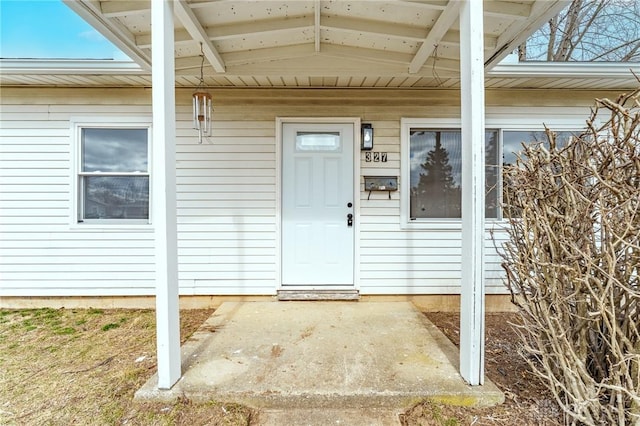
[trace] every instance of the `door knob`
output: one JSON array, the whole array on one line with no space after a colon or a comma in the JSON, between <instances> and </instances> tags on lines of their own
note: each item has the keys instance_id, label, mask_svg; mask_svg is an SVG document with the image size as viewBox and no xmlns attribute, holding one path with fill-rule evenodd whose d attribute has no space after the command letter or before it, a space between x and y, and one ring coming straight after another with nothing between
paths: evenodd
<instances>
[{"instance_id":1,"label":"door knob","mask_svg":"<svg viewBox=\"0 0 640 426\"><path fill-rule=\"evenodd\" d=\"M352 227L353 225L353 214L349 213L347 216L347 225L348 227Z\"/></svg>"}]
</instances>

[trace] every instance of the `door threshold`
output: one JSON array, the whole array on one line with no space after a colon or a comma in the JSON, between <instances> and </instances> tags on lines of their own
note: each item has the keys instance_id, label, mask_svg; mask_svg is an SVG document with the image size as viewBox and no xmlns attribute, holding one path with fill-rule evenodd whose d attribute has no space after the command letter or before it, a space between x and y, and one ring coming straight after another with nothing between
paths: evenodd
<instances>
[{"instance_id":1,"label":"door threshold","mask_svg":"<svg viewBox=\"0 0 640 426\"><path fill-rule=\"evenodd\" d=\"M358 290L278 290L278 300L281 301L358 301L360 297Z\"/></svg>"}]
</instances>

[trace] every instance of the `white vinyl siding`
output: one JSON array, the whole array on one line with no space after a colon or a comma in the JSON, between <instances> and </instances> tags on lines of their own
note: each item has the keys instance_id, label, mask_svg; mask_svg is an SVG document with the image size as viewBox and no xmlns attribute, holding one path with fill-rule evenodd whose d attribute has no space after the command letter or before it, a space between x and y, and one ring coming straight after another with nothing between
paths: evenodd
<instances>
[{"instance_id":1,"label":"white vinyl siding","mask_svg":"<svg viewBox=\"0 0 640 426\"><path fill-rule=\"evenodd\" d=\"M198 145L197 131L192 129L190 90L177 90L177 177L179 284L182 295L272 295L278 290L278 215L276 155L276 117L359 117L374 128L374 151L388 153L388 162L365 162L365 152L360 153L360 197L356 223L360 247L356 261L359 290L363 294L418 294L459 293L461 230L452 228L402 229L400 225L400 192L374 192L368 200L362 176L401 176L401 117L453 118L459 114L456 90L413 91L249 90L214 91L213 134ZM83 296L154 295L154 224L142 226L86 227L73 223L73 179L71 118L81 116L148 116L151 112L149 92L138 89L50 89L42 90L3 88L0 123L0 296ZM530 98L495 92L488 94L490 113L514 129L525 115L549 126L574 124L576 119L587 117L589 102L584 94L581 107L569 108L557 104L559 98L566 104L568 95L537 99L552 105L546 108L532 108ZM504 293L501 268L488 227L500 227L498 222L487 225L487 293ZM514 99L523 106L505 106Z\"/></svg>"},{"instance_id":2,"label":"white vinyl siding","mask_svg":"<svg viewBox=\"0 0 640 426\"><path fill-rule=\"evenodd\" d=\"M92 112L99 114L127 110L140 113L140 108L113 108L61 105L12 105L4 103L0 116L0 290L0 296L18 295L22 296L125 295L153 294L153 234L149 231L116 229L108 233L70 229L75 193L73 189L73 140L70 128L71 115Z\"/></svg>"},{"instance_id":3,"label":"white vinyl siding","mask_svg":"<svg viewBox=\"0 0 640 426\"><path fill-rule=\"evenodd\" d=\"M179 119L177 129L177 179L179 276L181 294L203 295L214 294L231 295L276 294L276 217L275 125L273 120L253 120L249 122L238 120L224 120L214 116L213 134L198 145L196 131L192 129L188 108L180 107L178 111Z\"/></svg>"}]
</instances>

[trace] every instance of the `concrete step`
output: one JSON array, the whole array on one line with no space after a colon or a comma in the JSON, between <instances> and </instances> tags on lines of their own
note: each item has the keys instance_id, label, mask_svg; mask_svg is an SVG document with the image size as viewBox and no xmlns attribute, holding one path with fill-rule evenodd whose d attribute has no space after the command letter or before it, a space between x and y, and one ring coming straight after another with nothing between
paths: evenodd
<instances>
[{"instance_id":1,"label":"concrete step","mask_svg":"<svg viewBox=\"0 0 640 426\"><path fill-rule=\"evenodd\" d=\"M387 410L383 409L273 409L267 409L261 411L259 415L257 424L261 426L325 426L355 425L378 426L400 426L399 416L400 411Z\"/></svg>"},{"instance_id":2,"label":"concrete step","mask_svg":"<svg viewBox=\"0 0 640 426\"><path fill-rule=\"evenodd\" d=\"M318 290L314 291L302 290L278 290L278 300L283 301L356 301L360 299L359 291L355 290Z\"/></svg>"}]
</instances>

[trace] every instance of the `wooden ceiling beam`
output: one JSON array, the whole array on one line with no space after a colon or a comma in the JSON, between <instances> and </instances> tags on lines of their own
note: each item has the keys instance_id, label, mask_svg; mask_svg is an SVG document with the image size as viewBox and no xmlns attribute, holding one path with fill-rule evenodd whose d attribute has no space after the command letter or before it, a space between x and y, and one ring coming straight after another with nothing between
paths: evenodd
<instances>
[{"instance_id":1,"label":"wooden ceiling beam","mask_svg":"<svg viewBox=\"0 0 640 426\"><path fill-rule=\"evenodd\" d=\"M251 63L240 65L227 65L227 71L228 75L291 77L322 76L353 77L361 76L392 77L405 76L409 77L424 76L433 77L433 71L432 67L425 67L418 73L412 75L408 74L406 63L389 63L377 62L373 66L371 60L350 56L346 54L325 54L323 45L323 54L316 54L313 50L313 44L309 43L309 47L311 51L307 56L298 57L274 61L266 61L262 63ZM441 78L447 76L459 74L459 62L447 60L447 64L438 62L437 76Z\"/></svg>"},{"instance_id":2,"label":"wooden ceiling beam","mask_svg":"<svg viewBox=\"0 0 640 426\"><path fill-rule=\"evenodd\" d=\"M258 49L239 52L232 52L225 54L225 61L227 69L231 67L246 66L256 67L265 63L295 60L300 60L300 64L293 67L298 71L302 70L303 74L314 70L306 64L310 57L317 57L336 66L345 59L351 59L368 64L367 69L371 70L371 65L380 66L385 64L397 67L405 67L412 57L411 54L346 46L330 45L323 45L321 54L316 54L313 43L308 43L283 47ZM198 56L189 57L176 59L176 68L183 72L190 69L199 70L201 60ZM438 65L446 65L450 63L449 59L442 58L438 60Z\"/></svg>"},{"instance_id":3,"label":"wooden ceiling beam","mask_svg":"<svg viewBox=\"0 0 640 426\"><path fill-rule=\"evenodd\" d=\"M293 17L270 19L246 21L241 23L237 23L225 25L219 25L214 28L205 28L211 39L215 41L242 37L246 35L250 36L263 35L267 36L276 34L280 32L298 29L300 30L312 27L314 23L309 16Z\"/></svg>"},{"instance_id":4,"label":"wooden ceiling beam","mask_svg":"<svg viewBox=\"0 0 640 426\"><path fill-rule=\"evenodd\" d=\"M312 43L302 44L282 47L258 49L240 52L236 52L225 54L226 62L229 66L234 65L256 63L287 59L302 58L316 53ZM326 58L356 58L361 61L373 64L385 63L399 65L406 65L413 56L410 54L396 52L339 45L323 44L322 51L318 56ZM300 67L305 67L304 63Z\"/></svg>"},{"instance_id":5,"label":"wooden ceiling beam","mask_svg":"<svg viewBox=\"0 0 640 426\"><path fill-rule=\"evenodd\" d=\"M192 9L206 8L216 3L236 3L239 1L237 0L191 0L189 4Z\"/></svg>"},{"instance_id":6,"label":"wooden ceiling beam","mask_svg":"<svg viewBox=\"0 0 640 426\"><path fill-rule=\"evenodd\" d=\"M190 56L188 57L181 57L175 59L175 64L176 74L179 74L183 76L189 75L190 76L198 76L199 78L201 63L202 65L202 58L199 56ZM203 71L203 75L210 75L212 74L208 66Z\"/></svg>"},{"instance_id":7,"label":"wooden ceiling beam","mask_svg":"<svg viewBox=\"0 0 640 426\"><path fill-rule=\"evenodd\" d=\"M306 16L292 18L256 21L205 28L207 36L211 41L218 41L249 37L267 37L275 35L280 32L288 32L292 30L304 31L312 28L329 29L354 33L363 33L416 42L424 40L426 33L425 29L412 26L393 24L369 20L334 16L328 17L323 17L319 27L315 27L314 22ZM151 39L151 34L146 33L137 36L136 41L139 47L145 48L150 47ZM182 43L192 41L187 32L182 30L176 30L175 37L175 43Z\"/></svg>"},{"instance_id":8,"label":"wooden ceiling beam","mask_svg":"<svg viewBox=\"0 0 640 426\"><path fill-rule=\"evenodd\" d=\"M109 18L118 17L136 14L150 13L151 0L122 0L112 1L100 1L100 7L103 15ZM485 2L484 9L486 15L511 18L514 19L526 19L531 13L531 5L501 0L493 0L489 2ZM430 1L412 0L394 0L399 5L404 5L429 10L443 10L447 7L448 0L434 0ZM189 4L192 9L210 6L217 1L210 1L193 2ZM230 0L221 0L216 2L218 3ZM317 4L321 0L314 0Z\"/></svg>"},{"instance_id":9,"label":"wooden ceiling beam","mask_svg":"<svg viewBox=\"0 0 640 426\"><path fill-rule=\"evenodd\" d=\"M211 42L206 32L185 0L177 0L174 4L174 12L192 38L201 44L204 55L209 63L211 64L216 72L221 73L225 73L225 65L221 56Z\"/></svg>"},{"instance_id":10,"label":"wooden ceiling beam","mask_svg":"<svg viewBox=\"0 0 640 426\"><path fill-rule=\"evenodd\" d=\"M378 21L340 16L328 16L323 18L322 25L323 28L360 34L369 34L415 42L421 42L427 35L427 29L414 26L402 25Z\"/></svg>"},{"instance_id":11,"label":"wooden ceiling beam","mask_svg":"<svg viewBox=\"0 0 640 426\"><path fill-rule=\"evenodd\" d=\"M447 6L449 0L428 0L430 1L424 0L395 0L394 2L400 5L404 5L413 7L417 7L422 9L435 10L444 10Z\"/></svg>"},{"instance_id":12,"label":"wooden ceiling beam","mask_svg":"<svg viewBox=\"0 0 640 426\"><path fill-rule=\"evenodd\" d=\"M321 19L321 9L320 0L314 0L314 38L315 52L320 52L320 41Z\"/></svg>"},{"instance_id":13,"label":"wooden ceiling beam","mask_svg":"<svg viewBox=\"0 0 640 426\"><path fill-rule=\"evenodd\" d=\"M241 23L216 26L215 28L209 27L204 28L208 39L212 41L218 41L234 39L246 37L262 37L276 35L280 32L287 32L293 30L305 30L313 27L313 22L309 17L303 16L292 18L245 22ZM136 41L139 47L150 47L151 43L151 33L145 33L137 36ZM189 36L187 31L178 29L175 33L175 43L181 43L188 42L192 40Z\"/></svg>"},{"instance_id":14,"label":"wooden ceiling beam","mask_svg":"<svg viewBox=\"0 0 640 426\"><path fill-rule=\"evenodd\" d=\"M100 7L101 11L104 16L110 18L119 17L136 14L150 13L151 9L151 0L123 0L121 1L100 1Z\"/></svg>"},{"instance_id":15,"label":"wooden ceiling beam","mask_svg":"<svg viewBox=\"0 0 640 426\"><path fill-rule=\"evenodd\" d=\"M412 57L411 54L386 50L371 49L358 47L339 45L325 45L323 49L323 54L333 57L354 58L374 64L378 64L385 63L389 64L406 65Z\"/></svg>"},{"instance_id":16,"label":"wooden ceiling beam","mask_svg":"<svg viewBox=\"0 0 640 426\"><path fill-rule=\"evenodd\" d=\"M174 43L177 45L193 42L193 39L189 33L189 32L183 29L177 29L174 34ZM136 43L138 47L143 48L151 48L151 33L144 33L146 34L141 34L135 37Z\"/></svg>"},{"instance_id":17,"label":"wooden ceiling beam","mask_svg":"<svg viewBox=\"0 0 640 426\"><path fill-rule=\"evenodd\" d=\"M484 12L485 16L491 16L511 19L512 20L525 20L531 15L532 9L531 5L516 3L510 1L492 0L493 1L484 2Z\"/></svg>"},{"instance_id":18,"label":"wooden ceiling beam","mask_svg":"<svg viewBox=\"0 0 640 426\"><path fill-rule=\"evenodd\" d=\"M349 18L334 17L324 20L320 28L342 31L364 33L415 42L421 42L424 38L425 29L413 27L390 25L391 28L385 28L386 24L380 26L377 22L365 20L357 20ZM260 26L259 23L251 23L251 28L244 28L246 24L242 24L238 27L233 25L213 28L205 28L209 39L214 42L225 40L273 35L278 32L297 30L307 30L312 28L308 17L296 18L281 20L272 23L269 30L264 29L256 31L256 26ZM441 45L459 46L459 30L449 30L440 41ZM194 42L188 31L179 28L174 34L176 46ZM151 34L143 34L136 37L136 42L139 48L150 48ZM485 49L490 51L496 49L497 37L490 35L485 35ZM379 31L384 28L384 32Z\"/></svg>"},{"instance_id":19,"label":"wooden ceiling beam","mask_svg":"<svg viewBox=\"0 0 640 426\"><path fill-rule=\"evenodd\" d=\"M460 34L458 30L451 29L443 36L439 43L441 45L460 46ZM484 34L484 49L487 51L492 51L496 48L497 44L498 37L492 35Z\"/></svg>"},{"instance_id":20,"label":"wooden ceiling beam","mask_svg":"<svg viewBox=\"0 0 640 426\"><path fill-rule=\"evenodd\" d=\"M437 45L458 18L462 2L454 0L451 0L442 12L437 20L431 29L409 65L409 73L413 74L418 72L426 62L429 57L435 50Z\"/></svg>"},{"instance_id":21,"label":"wooden ceiling beam","mask_svg":"<svg viewBox=\"0 0 640 426\"><path fill-rule=\"evenodd\" d=\"M309 43L293 45L284 47L280 47L257 49L245 51L231 52L225 54L226 60L229 66L235 66L253 63L259 63L304 57L315 53L315 48L313 44Z\"/></svg>"}]
</instances>

